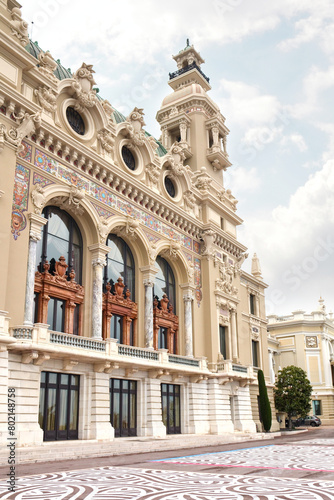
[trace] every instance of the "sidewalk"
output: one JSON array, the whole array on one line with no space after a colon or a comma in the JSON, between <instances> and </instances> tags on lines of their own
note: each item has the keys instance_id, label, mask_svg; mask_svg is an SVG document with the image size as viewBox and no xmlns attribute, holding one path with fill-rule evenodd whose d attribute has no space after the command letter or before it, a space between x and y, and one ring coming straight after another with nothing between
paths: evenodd
<instances>
[{"instance_id":1,"label":"sidewalk","mask_svg":"<svg viewBox=\"0 0 334 500\"><path fill-rule=\"evenodd\" d=\"M110 442L100 442L93 440L60 441L46 442L39 446L33 447L18 447L16 450L17 464L23 464L75 459L91 457L101 457L143 453L159 451L164 451L196 447L214 446L248 441L268 439L273 439L282 435L282 432L264 433L251 433L235 432L234 434L212 435L169 435L163 438L140 437L118 438ZM0 451L0 466L7 466L8 454L8 449L5 448ZM290 432L290 436L302 433L303 431Z\"/></svg>"}]
</instances>

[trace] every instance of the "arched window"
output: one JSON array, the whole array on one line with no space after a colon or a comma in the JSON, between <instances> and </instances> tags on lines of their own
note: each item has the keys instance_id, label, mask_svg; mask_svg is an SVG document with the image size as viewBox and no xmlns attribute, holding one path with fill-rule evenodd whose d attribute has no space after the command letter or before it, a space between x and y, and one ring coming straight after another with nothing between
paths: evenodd
<instances>
[{"instance_id":1,"label":"arched window","mask_svg":"<svg viewBox=\"0 0 334 500\"><path fill-rule=\"evenodd\" d=\"M111 249L107 255L107 264L104 269L104 283L105 287L109 282L112 287L112 292L115 282L121 277L125 286L124 289L124 294L128 288L131 295L131 299L135 300L135 268L133 255L129 247L123 239L113 234L110 234L107 239L106 245Z\"/></svg>"},{"instance_id":2,"label":"arched window","mask_svg":"<svg viewBox=\"0 0 334 500\"><path fill-rule=\"evenodd\" d=\"M54 273L55 262L58 261L60 256L65 257L65 261L68 266L66 272L67 276L74 269L76 282L82 284L82 249L83 247L81 233L74 219L66 212L57 207L51 206L47 206L43 211L44 218L48 219L48 223L43 227L43 237L37 250L37 258L39 262L39 271L43 272L43 264L47 259L50 264L50 272Z\"/></svg>"},{"instance_id":3,"label":"arched window","mask_svg":"<svg viewBox=\"0 0 334 500\"><path fill-rule=\"evenodd\" d=\"M108 339L108 337L117 339L120 344L135 345L136 343L137 304L134 302L135 298L135 267L133 255L129 247L123 239L112 234L110 234L107 239L106 245L111 249L107 255L107 264L104 270L103 318L103 337Z\"/></svg>"},{"instance_id":4,"label":"arched window","mask_svg":"<svg viewBox=\"0 0 334 500\"><path fill-rule=\"evenodd\" d=\"M175 313L175 279L174 274L170 266L166 260L159 256L156 258L156 265L158 272L155 277L155 281L153 291L154 298L153 309L153 323L154 332L153 345L155 349L168 349L169 352L177 354L178 350L178 318Z\"/></svg>"},{"instance_id":5,"label":"arched window","mask_svg":"<svg viewBox=\"0 0 334 500\"><path fill-rule=\"evenodd\" d=\"M82 316L81 306L84 296L84 290L81 285L82 277L82 259L83 247L81 233L74 219L65 211L53 206L48 206L43 211L44 216L48 221L43 230L43 237L37 248L37 264L38 271L35 276L35 321L48 324L51 330L59 331L72 334L81 334Z\"/></svg>"},{"instance_id":6,"label":"arched window","mask_svg":"<svg viewBox=\"0 0 334 500\"><path fill-rule=\"evenodd\" d=\"M174 314L176 314L175 286L175 279L174 274L170 265L165 259L160 256L158 256L156 260L156 267L158 268L158 272L155 277L155 280L153 292L154 295L158 300L162 299L164 294L166 294L168 298L170 303L173 307Z\"/></svg>"}]
</instances>

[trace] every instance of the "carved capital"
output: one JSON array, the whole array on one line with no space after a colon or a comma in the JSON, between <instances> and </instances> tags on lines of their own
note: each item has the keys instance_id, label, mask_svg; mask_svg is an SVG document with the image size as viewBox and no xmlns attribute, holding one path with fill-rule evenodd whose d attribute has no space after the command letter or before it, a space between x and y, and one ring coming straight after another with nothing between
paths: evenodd
<instances>
[{"instance_id":1,"label":"carved capital","mask_svg":"<svg viewBox=\"0 0 334 500\"><path fill-rule=\"evenodd\" d=\"M92 266L94 267L99 266L104 267L106 264L106 259L98 258L96 258L92 260Z\"/></svg>"}]
</instances>

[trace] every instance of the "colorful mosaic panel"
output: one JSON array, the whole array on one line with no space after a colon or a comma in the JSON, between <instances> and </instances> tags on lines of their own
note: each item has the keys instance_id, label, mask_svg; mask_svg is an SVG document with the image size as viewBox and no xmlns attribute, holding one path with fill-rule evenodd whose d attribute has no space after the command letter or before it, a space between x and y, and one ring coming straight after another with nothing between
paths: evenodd
<instances>
[{"instance_id":1,"label":"colorful mosaic panel","mask_svg":"<svg viewBox=\"0 0 334 500\"><path fill-rule=\"evenodd\" d=\"M183 246L184 246L191 251L192 249L192 239L190 237L186 236L183 235Z\"/></svg>"},{"instance_id":2,"label":"colorful mosaic panel","mask_svg":"<svg viewBox=\"0 0 334 500\"><path fill-rule=\"evenodd\" d=\"M196 258L194 258L194 284L198 286L201 286L201 263L200 259Z\"/></svg>"},{"instance_id":3,"label":"colorful mosaic panel","mask_svg":"<svg viewBox=\"0 0 334 500\"><path fill-rule=\"evenodd\" d=\"M89 183L81 176L77 174L70 169L58 163L58 173L57 177L63 180L69 184L78 188L78 189L82 189L86 191L87 193L89 190Z\"/></svg>"},{"instance_id":4,"label":"colorful mosaic panel","mask_svg":"<svg viewBox=\"0 0 334 500\"><path fill-rule=\"evenodd\" d=\"M111 201L109 192L104 188L96 184L91 182L90 185L90 193L93 197L101 202L106 204L110 206L111 205Z\"/></svg>"},{"instance_id":5,"label":"colorful mosaic panel","mask_svg":"<svg viewBox=\"0 0 334 500\"><path fill-rule=\"evenodd\" d=\"M136 219L141 219L141 212L134 207L131 203L124 201L120 199L117 199L117 206L118 210L119 210L126 215L130 216Z\"/></svg>"},{"instance_id":6,"label":"colorful mosaic panel","mask_svg":"<svg viewBox=\"0 0 334 500\"><path fill-rule=\"evenodd\" d=\"M49 157L42 152L36 149L35 154L35 160L34 164L43 170L50 173L51 174L56 175L57 173L58 162L55 160Z\"/></svg>"},{"instance_id":7,"label":"colorful mosaic panel","mask_svg":"<svg viewBox=\"0 0 334 500\"><path fill-rule=\"evenodd\" d=\"M180 241L181 237L181 235L171 227L162 224L162 233L167 237L175 241Z\"/></svg>"},{"instance_id":8,"label":"colorful mosaic panel","mask_svg":"<svg viewBox=\"0 0 334 500\"><path fill-rule=\"evenodd\" d=\"M186 258L189 262L192 262L192 255L187 252L184 251L182 252Z\"/></svg>"},{"instance_id":9,"label":"colorful mosaic panel","mask_svg":"<svg viewBox=\"0 0 334 500\"><path fill-rule=\"evenodd\" d=\"M115 214L111 212L103 207L100 207L100 206L93 203L92 204L93 206L99 215L99 216L104 218L106 219L115 215Z\"/></svg>"},{"instance_id":10,"label":"colorful mosaic panel","mask_svg":"<svg viewBox=\"0 0 334 500\"><path fill-rule=\"evenodd\" d=\"M13 194L12 210L11 231L15 240L16 240L20 234L25 228L27 223L25 215L22 213L28 209L29 181L30 177L30 173L29 169L18 164L16 167Z\"/></svg>"},{"instance_id":11,"label":"colorful mosaic panel","mask_svg":"<svg viewBox=\"0 0 334 500\"><path fill-rule=\"evenodd\" d=\"M198 254L200 254L200 243L196 241L193 241L193 251Z\"/></svg>"},{"instance_id":12,"label":"colorful mosaic panel","mask_svg":"<svg viewBox=\"0 0 334 500\"><path fill-rule=\"evenodd\" d=\"M23 141L22 144L23 149L18 155L18 157L27 161L27 162L31 162L32 156L32 146L27 143Z\"/></svg>"},{"instance_id":13,"label":"colorful mosaic panel","mask_svg":"<svg viewBox=\"0 0 334 500\"><path fill-rule=\"evenodd\" d=\"M147 232L148 231L144 231L144 233L147 238L149 242L154 244L158 242L161 238L157 236L153 235L152 234Z\"/></svg>"},{"instance_id":14,"label":"colorful mosaic panel","mask_svg":"<svg viewBox=\"0 0 334 500\"><path fill-rule=\"evenodd\" d=\"M161 232L161 222L152 216L144 212L142 212L142 219L146 227L147 227L157 232Z\"/></svg>"},{"instance_id":15,"label":"colorful mosaic panel","mask_svg":"<svg viewBox=\"0 0 334 500\"><path fill-rule=\"evenodd\" d=\"M42 187L46 187L47 185L54 184L54 182L44 177L38 173L34 173L33 176L33 185L38 184Z\"/></svg>"}]
</instances>

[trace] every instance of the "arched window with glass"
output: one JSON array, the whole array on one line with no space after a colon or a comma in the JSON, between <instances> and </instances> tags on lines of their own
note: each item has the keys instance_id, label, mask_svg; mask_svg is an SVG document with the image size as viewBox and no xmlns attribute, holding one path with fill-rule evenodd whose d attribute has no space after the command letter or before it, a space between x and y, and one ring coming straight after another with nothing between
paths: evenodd
<instances>
[{"instance_id":1,"label":"arched window with glass","mask_svg":"<svg viewBox=\"0 0 334 500\"><path fill-rule=\"evenodd\" d=\"M43 230L43 236L37 246L37 273L35 279L35 320L49 325L51 330L74 334L80 334L81 330L82 317L81 304L83 303L84 291L82 285L82 264L83 246L81 233L76 222L66 211L54 206L47 206L43 211L43 215L48 221Z\"/></svg>"},{"instance_id":2,"label":"arched window with glass","mask_svg":"<svg viewBox=\"0 0 334 500\"><path fill-rule=\"evenodd\" d=\"M177 353L178 318L176 315L176 289L174 273L168 262L159 255L156 260L156 266L158 271L155 277L155 281L153 289L154 301L153 315L154 325L154 336L153 343L155 349L167 349L171 353Z\"/></svg>"},{"instance_id":3,"label":"arched window with glass","mask_svg":"<svg viewBox=\"0 0 334 500\"><path fill-rule=\"evenodd\" d=\"M106 244L110 249L107 255L107 261L104 271L103 315L103 338L116 338L120 344L131 345L136 345L137 331L136 327L137 323L137 305L135 302L135 262L131 250L125 241L121 238L113 234L109 234Z\"/></svg>"}]
</instances>

